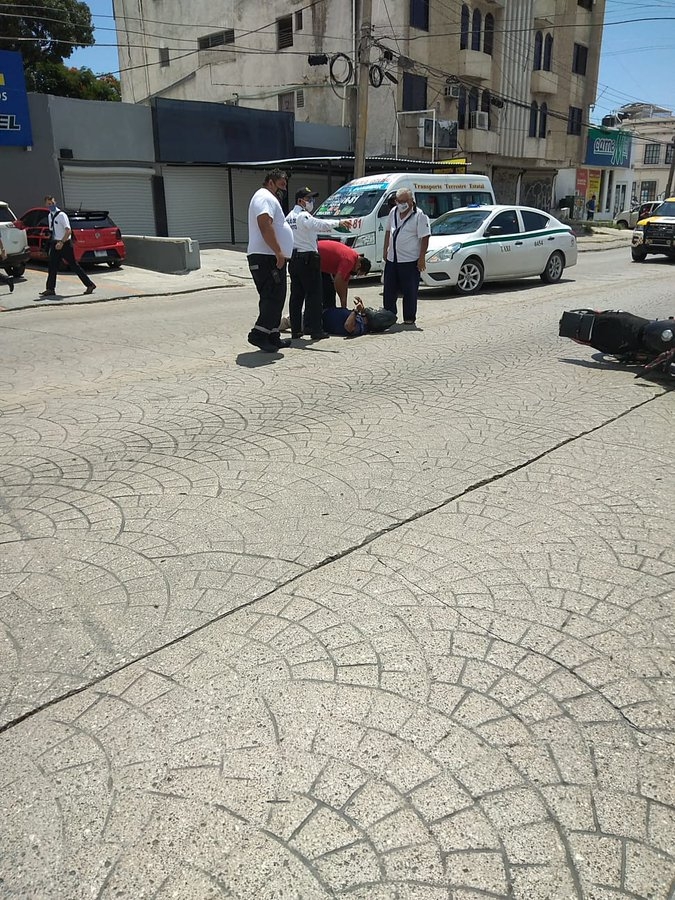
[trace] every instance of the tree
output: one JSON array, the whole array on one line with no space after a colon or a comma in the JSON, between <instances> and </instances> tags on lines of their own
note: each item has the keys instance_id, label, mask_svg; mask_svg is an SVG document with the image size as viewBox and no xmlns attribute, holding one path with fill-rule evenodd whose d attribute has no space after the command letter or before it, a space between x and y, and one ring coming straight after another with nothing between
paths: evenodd
<instances>
[{"instance_id":1,"label":"tree","mask_svg":"<svg viewBox=\"0 0 675 900\"><path fill-rule=\"evenodd\" d=\"M29 5L16 0L3 0L0 9L0 18L2 38L0 45L2 49L20 51L23 57L27 90L85 99L121 100L120 83L112 76L97 77L90 69L67 68L63 63L76 48L94 45L94 31L89 6L79 0L37 0Z\"/></svg>"}]
</instances>

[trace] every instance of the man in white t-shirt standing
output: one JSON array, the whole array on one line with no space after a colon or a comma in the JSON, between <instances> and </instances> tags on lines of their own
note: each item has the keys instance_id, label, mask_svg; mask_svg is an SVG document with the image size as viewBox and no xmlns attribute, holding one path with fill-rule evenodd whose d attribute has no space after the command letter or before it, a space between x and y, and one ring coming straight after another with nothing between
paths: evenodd
<instances>
[{"instance_id":1,"label":"man in white t-shirt standing","mask_svg":"<svg viewBox=\"0 0 675 900\"><path fill-rule=\"evenodd\" d=\"M285 192L287 185L286 172L276 169L266 173L262 187L251 198L248 213L248 224L249 238L247 251L248 263L259 297L259 315L248 337L248 342L265 352L276 352L280 349L291 345L291 340L281 340L279 326L286 296L286 261L291 258L293 250L293 233L285 219L279 198Z\"/></svg>"},{"instance_id":2,"label":"man in white t-shirt standing","mask_svg":"<svg viewBox=\"0 0 675 900\"><path fill-rule=\"evenodd\" d=\"M420 274L426 267L425 259L429 241L430 229L429 219L422 211L417 209L412 192L408 189L400 189L396 194L396 204L389 214L387 229L385 234L383 255L385 260L383 302L384 308L396 314L398 293L402 294L403 318L405 324L415 324L417 312L417 304Z\"/></svg>"}]
</instances>

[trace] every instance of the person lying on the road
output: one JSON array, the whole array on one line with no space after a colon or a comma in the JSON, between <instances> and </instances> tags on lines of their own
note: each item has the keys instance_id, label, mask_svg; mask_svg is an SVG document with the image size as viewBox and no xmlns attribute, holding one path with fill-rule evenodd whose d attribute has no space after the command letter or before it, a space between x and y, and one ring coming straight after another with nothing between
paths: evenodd
<instances>
[{"instance_id":1,"label":"person lying on the road","mask_svg":"<svg viewBox=\"0 0 675 900\"><path fill-rule=\"evenodd\" d=\"M369 332L382 332L396 322L396 314L384 309L373 309L364 306L361 298L356 297L354 310L350 310L340 307L333 307L324 310L322 320L324 330L330 334L349 337L359 336Z\"/></svg>"}]
</instances>

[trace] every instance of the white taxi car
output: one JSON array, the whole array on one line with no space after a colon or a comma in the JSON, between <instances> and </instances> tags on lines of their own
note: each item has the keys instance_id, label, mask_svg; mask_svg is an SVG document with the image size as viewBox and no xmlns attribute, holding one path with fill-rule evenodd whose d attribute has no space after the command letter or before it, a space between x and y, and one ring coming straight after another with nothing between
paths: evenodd
<instances>
[{"instance_id":1,"label":"white taxi car","mask_svg":"<svg viewBox=\"0 0 675 900\"><path fill-rule=\"evenodd\" d=\"M5 269L8 275L15 277L21 277L24 273L26 263L30 256L25 232L15 226L16 217L6 202L0 200L0 236L6 255L0 262L0 266Z\"/></svg>"},{"instance_id":2,"label":"white taxi car","mask_svg":"<svg viewBox=\"0 0 675 900\"><path fill-rule=\"evenodd\" d=\"M565 268L575 265L577 261L577 243L572 228L539 209L522 206L487 205L457 209L443 215L433 222L426 260L426 271L422 273L422 282L429 287L453 286L460 294L472 294L478 292L485 281L502 281L539 275L543 282L552 283L559 281Z\"/></svg>"}]
</instances>

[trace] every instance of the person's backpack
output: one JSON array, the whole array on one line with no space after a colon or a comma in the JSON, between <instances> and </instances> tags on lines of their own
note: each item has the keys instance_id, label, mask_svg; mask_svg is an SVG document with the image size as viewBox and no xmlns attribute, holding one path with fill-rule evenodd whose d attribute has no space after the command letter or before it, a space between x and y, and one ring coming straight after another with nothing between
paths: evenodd
<instances>
[{"instance_id":1,"label":"person's backpack","mask_svg":"<svg viewBox=\"0 0 675 900\"><path fill-rule=\"evenodd\" d=\"M370 332L382 332L393 325L397 319L396 314L383 308L377 309L369 308L365 308L365 313L367 317Z\"/></svg>"}]
</instances>

